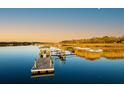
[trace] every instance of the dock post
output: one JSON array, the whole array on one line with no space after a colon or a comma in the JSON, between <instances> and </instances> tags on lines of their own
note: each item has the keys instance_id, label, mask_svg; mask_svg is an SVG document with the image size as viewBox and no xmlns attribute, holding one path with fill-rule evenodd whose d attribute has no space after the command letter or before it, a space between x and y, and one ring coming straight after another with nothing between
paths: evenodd
<instances>
[{"instance_id":1,"label":"dock post","mask_svg":"<svg viewBox=\"0 0 124 93\"><path fill-rule=\"evenodd\" d=\"M36 61L36 60L35 58L34 64L34 68L37 68Z\"/></svg>"}]
</instances>

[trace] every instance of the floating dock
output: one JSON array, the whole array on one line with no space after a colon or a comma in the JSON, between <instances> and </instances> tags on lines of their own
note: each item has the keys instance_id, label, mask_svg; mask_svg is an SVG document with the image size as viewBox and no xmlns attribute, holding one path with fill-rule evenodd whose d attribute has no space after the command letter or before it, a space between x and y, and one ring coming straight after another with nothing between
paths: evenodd
<instances>
[{"instance_id":1,"label":"floating dock","mask_svg":"<svg viewBox=\"0 0 124 93\"><path fill-rule=\"evenodd\" d=\"M39 57L34 61L34 64L31 70L32 76L33 77L48 76L54 76L54 67L52 59L52 56L58 56L59 59L63 61L67 60L66 59L66 57L67 55L71 55L73 54L66 54L65 50L60 50L62 49L52 51L50 48L51 47L48 47L44 46L46 47L42 47L38 48L40 49Z\"/></svg>"},{"instance_id":2,"label":"floating dock","mask_svg":"<svg viewBox=\"0 0 124 93\"><path fill-rule=\"evenodd\" d=\"M38 74L32 75L31 78L35 78L42 77L54 77L54 73L48 73L44 74L40 74L42 75Z\"/></svg>"},{"instance_id":3,"label":"floating dock","mask_svg":"<svg viewBox=\"0 0 124 93\"><path fill-rule=\"evenodd\" d=\"M34 75L38 75L49 74L54 72L54 66L51 58L50 57L42 58L44 57L39 57L37 58L39 59L35 60L34 65L31 70L33 76Z\"/></svg>"}]
</instances>

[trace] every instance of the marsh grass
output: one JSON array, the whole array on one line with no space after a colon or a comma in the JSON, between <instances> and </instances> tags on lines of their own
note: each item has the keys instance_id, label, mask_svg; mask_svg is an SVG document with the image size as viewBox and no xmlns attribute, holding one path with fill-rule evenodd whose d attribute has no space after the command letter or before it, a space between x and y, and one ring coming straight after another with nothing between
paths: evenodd
<instances>
[{"instance_id":1,"label":"marsh grass","mask_svg":"<svg viewBox=\"0 0 124 93\"><path fill-rule=\"evenodd\" d=\"M78 50L75 50L75 54L82 57L89 59L97 59L101 57L103 57L111 59L115 59L124 58L124 44L85 44L81 45L78 46L82 47L85 47L95 49L103 49L103 52L92 52L81 50L83 51L79 50L81 51Z\"/></svg>"},{"instance_id":2,"label":"marsh grass","mask_svg":"<svg viewBox=\"0 0 124 93\"><path fill-rule=\"evenodd\" d=\"M109 58L109 59L113 59L124 58L124 44L110 43L106 43L100 44L95 43L91 44L62 44L57 48L68 50L75 53L76 55L87 59L93 60L98 59L102 57ZM102 52L91 52L84 50L75 50L74 47L81 47L86 48L97 49L101 49L104 51ZM57 47L57 45L55 44L51 44L53 45L48 45L50 46Z\"/></svg>"},{"instance_id":3,"label":"marsh grass","mask_svg":"<svg viewBox=\"0 0 124 93\"><path fill-rule=\"evenodd\" d=\"M81 57L83 57L87 59L93 60L98 59L101 57L101 53L91 52L83 50L75 50L75 54Z\"/></svg>"},{"instance_id":4,"label":"marsh grass","mask_svg":"<svg viewBox=\"0 0 124 93\"><path fill-rule=\"evenodd\" d=\"M79 50L75 50L75 54L82 57L89 59L97 59L101 57L103 57L111 59L115 59L124 58L124 48L103 48L103 52L92 52L81 50L83 51Z\"/></svg>"},{"instance_id":5,"label":"marsh grass","mask_svg":"<svg viewBox=\"0 0 124 93\"><path fill-rule=\"evenodd\" d=\"M115 59L120 58L124 58L124 52L103 52L103 57L108 58L114 59L115 57Z\"/></svg>"},{"instance_id":6,"label":"marsh grass","mask_svg":"<svg viewBox=\"0 0 124 93\"><path fill-rule=\"evenodd\" d=\"M115 48L115 47L111 48L103 48L103 52L104 51L102 55L103 57L115 59L114 58L116 59L119 58L124 58L124 47L119 48L121 47L116 48L118 47Z\"/></svg>"}]
</instances>

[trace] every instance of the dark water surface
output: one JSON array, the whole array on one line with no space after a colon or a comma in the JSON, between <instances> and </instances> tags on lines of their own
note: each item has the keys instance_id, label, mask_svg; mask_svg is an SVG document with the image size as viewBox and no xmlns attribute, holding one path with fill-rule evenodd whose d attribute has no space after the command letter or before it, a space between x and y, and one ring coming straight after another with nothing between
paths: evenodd
<instances>
[{"instance_id":1,"label":"dark water surface","mask_svg":"<svg viewBox=\"0 0 124 93\"><path fill-rule=\"evenodd\" d=\"M0 82L1 84L5 83L18 84L27 84L32 83L30 84L36 83L36 84L40 83L40 84L44 83L51 84L60 84L67 83L65 84L71 83L84 84L102 84L106 83L108 84L115 83L113 84L119 83L123 83L124 85L124 59L118 59L114 60L103 58L93 61L87 60L83 58L78 57L74 55L68 56L65 62L61 61L55 57L53 57L55 71L54 76L49 76L36 78L32 78L31 75L31 69L33 65L35 57L36 58L38 57L39 51L38 47L34 46L17 46L13 47L0 47Z\"/></svg>"}]
</instances>

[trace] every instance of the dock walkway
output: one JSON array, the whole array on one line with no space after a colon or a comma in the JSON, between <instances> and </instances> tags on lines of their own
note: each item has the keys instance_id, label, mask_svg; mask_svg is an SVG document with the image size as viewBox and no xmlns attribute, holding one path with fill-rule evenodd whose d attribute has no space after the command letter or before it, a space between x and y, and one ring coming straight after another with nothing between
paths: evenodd
<instances>
[{"instance_id":1,"label":"dock walkway","mask_svg":"<svg viewBox=\"0 0 124 93\"><path fill-rule=\"evenodd\" d=\"M54 72L54 67L52 61L50 57L42 58L43 57L38 57L38 58L34 63L34 65L31 70L32 74L37 74L50 73Z\"/></svg>"}]
</instances>

